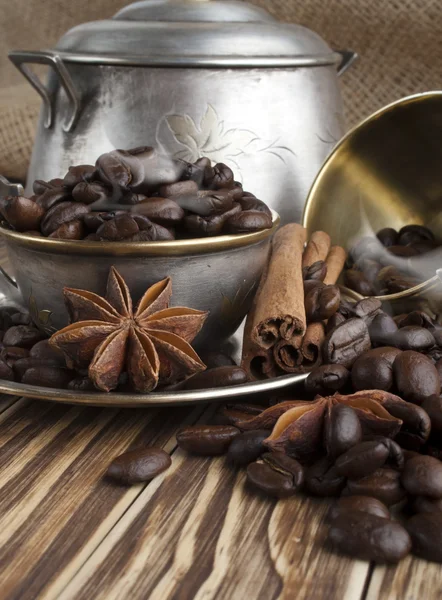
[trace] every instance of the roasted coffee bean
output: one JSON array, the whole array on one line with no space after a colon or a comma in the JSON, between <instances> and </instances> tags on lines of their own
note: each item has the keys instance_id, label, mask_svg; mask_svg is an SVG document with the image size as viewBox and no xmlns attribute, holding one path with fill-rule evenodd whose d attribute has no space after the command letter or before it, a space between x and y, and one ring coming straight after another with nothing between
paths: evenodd
<instances>
[{"instance_id":1,"label":"roasted coffee bean","mask_svg":"<svg viewBox=\"0 0 442 600\"><path fill-rule=\"evenodd\" d=\"M151 447L149 448L141 448L126 452L113 460L106 471L106 476L123 485L130 485L151 480L155 477L169 468L172 462L170 456L163 449Z\"/></svg>"},{"instance_id":2,"label":"roasted coffee bean","mask_svg":"<svg viewBox=\"0 0 442 600\"><path fill-rule=\"evenodd\" d=\"M366 277L362 271L353 268L345 271L344 276L344 282L346 286L360 294L364 296L371 296L375 295L375 291L372 285Z\"/></svg>"},{"instance_id":3,"label":"roasted coffee bean","mask_svg":"<svg viewBox=\"0 0 442 600\"><path fill-rule=\"evenodd\" d=\"M389 452L385 445L381 442L373 441L366 441L355 445L337 458L335 465L338 474L348 478L355 479L367 476L384 465L388 457Z\"/></svg>"},{"instance_id":4,"label":"roasted coffee bean","mask_svg":"<svg viewBox=\"0 0 442 600\"><path fill-rule=\"evenodd\" d=\"M268 206L262 201L258 199L254 196L248 195L247 196L243 193L241 197L237 200L241 207L243 211L254 211L263 212L271 218L272 214Z\"/></svg>"},{"instance_id":5,"label":"roasted coffee bean","mask_svg":"<svg viewBox=\"0 0 442 600\"><path fill-rule=\"evenodd\" d=\"M400 470L404 467L405 461L403 451L399 444L394 440L390 438L384 437L378 437L377 439L384 444L388 451L388 457L386 465L396 469Z\"/></svg>"},{"instance_id":6,"label":"roasted coffee bean","mask_svg":"<svg viewBox=\"0 0 442 600\"><path fill-rule=\"evenodd\" d=\"M226 233L236 234L245 233L249 233L266 229L270 229L272 226L272 218L264 212L248 210L250 211L243 211L232 216L227 220L224 226Z\"/></svg>"},{"instance_id":7,"label":"roasted coffee bean","mask_svg":"<svg viewBox=\"0 0 442 600\"><path fill-rule=\"evenodd\" d=\"M418 279L403 276L402 274L398 276L392 276L385 279L385 291L382 291L382 295L398 293L409 289L415 286L420 283Z\"/></svg>"},{"instance_id":8,"label":"roasted coffee bean","mask_svg":"<svg viewBox=\"0 0 442 600\"><path fill-rule=\"evenodd\" d=\"M316 496L334 496L339 495L345 486L345 477L339 475L332 461L328 457L324 457L316 462L306 470L305 477L305 486L308 492Z\"/></svg>"},{"instance_id":9,"label":"roasted coffee bean","mask_svg":"<svg viewBox=\"0 0 442 600\"><path fill-rule=\"evenodd\" d=\"M303 267L302 272L304 280L317 280L323 282L327 273L327 266L324 260L320 260L315 262L309 266Z\"/></svg>"},{"instance_id":10,"label":"roasted coffee bean","mask_svg":"<svg viewBox=\"0 0 442 600\"><path fill-rule=\"evenodd\" d=\"M328 333L333 329L342 323L346 320L346 317L339 312L337 312L329 318L327 322L326 327L326 333Z\"/></svg>"},{"instance_id":11,"label":"roasted coffee bean","mask_svg":"<svg viewBox=\"0 0 442 600\"><path fill-rule=\"evenodd\" d=\"M401 473L396 470L388 468L382 468L377 470L365 477L357 479L349 479L342 493L346 496L361 495L371 496L376 498L388 506L398 503L404 498L406 493L400 482Z\"/></svg>"},{"instance_id":12,"label":"roasted coffee bean","mask_svg":"<svg viewBox=\"0 0 442 600\"><path fill-rule=\"evenodd\" d=\"M400 321L399 319L398 327L412 326L423 327L433 332L437 327L437 326L432 320L430 316L424 312L419 310L416 310L401 316Z\"/></svg>"},{"instance_id":13,"label":"roasted coffee bean","mask_svg":"<svg viewBox=\"0 0 442 600\"><path fill-rule=\"evenodd\" d=\"M105 222L98 228L96 233L101 239L111 241L119 241L127 238L134 234L139 232L139 228L138 225L132 216L127 214L123 214L118 216L111 220Z\"/></svg>"},{"instance_id":14,"label":"roasted coffee bean","mask_svg":"<svg viewBox=\"0 0 442 600\"><path fill-rule=\"evenodd\" d=\"M318 287L318 288L322 288L325 284L319 280L311 279L310 280L306 280L302 283L304 283L304 297L314 289Z\"/></svg>"},{"instance_id":15,"label":"roasted coffee bean","mask_svg":"<svg viewBox=\"0 0 442 600\"><path fill-rule=\"evenodd\" d=\"M369 325L369 332L371 341L373 345L380 346L391 346L390 340L399 328L393 318L385 313L381 312L375 316Z\"/></svg>"},{"instance_id":16,"label":"roasted coffee bean","mask_svg":"<svg viewBox=\"0 0 442 600\"><path fill-rule=\"evenodd\" d=\"M28 313L18 312L16 313L11 315L11 323L14 325L29 325L32 323L32 319Z\"/></svg>"},{"instance_id":17,"label":"roasted coffee bean","mask_svg":"<svg viewBox=\"0 0 442 600\"><path fill-rule=\"evenodd\" d=\"M271 430L253 430L244 432L233 439L229 447L227 454L227 460L237 466L244 466L258 459L258 457L266 451L263 441L271 434Z\"/></svg>"},{"instance_id":18,"label":"roasted coffee bean","mask_svg":"<svg viewBox=\"0 0 442 600\"><path fill-rule=\"evenodd\" d=\"M390 512L386 505L375 498L366 496L348 496L346 497L342 497L337 500L332 507L329 513L330 520L336 519L338 517L346 514L350 511L357 511L388 519L390 518Z\"/></svg>"},{"instance_id":19,"label":"roasted coffee bean","mask_svg":"<svg viewBox=\"0 0 442 600\"><path fill-rule=\"evenodd\" d=\"M421 495L436 499L442 499L442 462L430 456L419 456L407 461L403 469L401 481L404 488L412 495Z\"/></svg>"},{"instance_id":20,"label":"roasted coffee bean","mask_svg":"<svg viewBox=\"0 0 442 600\"><path fill-rule=\"evenodd\" d=\"M175 196L189 195L196 194L199 190L198 185L195 181L191 180L184 180L162 186L159 189L159 196L166 198L172 198Z\"/></svg>"},{"instance_id":21,"label":"roasted coffee bean","mask_svg":"<svg viewBox=\"0 0 442 600\"><path fill-rule=\"evenodd\" d=\"M371 560L382 563L397 563L411 551L411 539L406 530L398 523L385 518L359 511L349 511L337 517L332 523L329 533L329 540L340 552L361 560Z\"/></svg>"},{"instance_id":22,"label":"roasted coffee bean","mask_svg":"<svg viewBox=\"0 0 442 600\"><path fill-rule=\"evenodd\" d=\"M209 369L208 369L188 379L184 387L185 389L190 390L223 387L239 385L248 381L247 373L240 367L236 366L223 366Z\"/></svg>"},{"instance_id":23,"label":"roasted coffee bean","mask_svg":"<svg viewBox=\"0 0 442 600\"><path fill-rule=\"evenodd\" d=\"M79 391L95 391L96 389L94 385L91 380L87 377L78 377L73 379L69 382L67 387L72 390Z\"/></svg>"},{"instance_id":24,"label":"roasted coffee bean","mask_svg":"<svg viewBox=\"0 0 442 600\"><path fill-rule=\"evenodd\" d=\"M429 437L432 426L430 418L426 411L421 407L408 402L402 403L387 403L383 404L391 415L403 421L400 432L395 439L403 446L410 448L419 448Z\"/></svg>"},{"instance_id":25,"label":"roasted coffee bean","mask_svg":"<svg viewBox=\"0 0 442 600\"><path fill-rule=\"evenodd\" d=\"M55 360L48 358L36 358L28 357L26 358L22 358L15 360L12 368L18 379L18 381L22 379L27 370L33 368L38 369L41 367L58 367L62 366L59 360Z\"/></svg>"},{"instance_id":26,"label":"roasted coffee bean","mask_svg":"<svg viewBox=\"0 0 442 600\"><path fill-rule=\"evenodd\" d=\"M240 430L232 426L218 426L198 425L183 428L178 431L176 436L178 445L185 450L194 454L211 456L225 454L228 449L230 444L234 438L240 434Z\"/></svg>"},{"instance_id":27,"label":"roasted coffee bean","mask_svg":"<svg viewBox=\"0 0 442 600\"><path fill-rule=\"evenodd\" d=\"M99 202L104 204L111 201L113 192L103 184L99 182L79 182L74 188L72 192L72 196L75 201L88 205Z\"/></svg>"},{"instance_id":28,"label":"roasted coffee bean","mask_svg":"<svg viewBox=\"0 0 442 600\"><path fill-rule=\"evenodd\" d=\"M125 238L125 241L132 242L137 242L166 241L170 241L175 239L173 231L155 223L151 223L148 227L144 223L143 229Z\"/></svg>"},{"instance_id":29,"label":"roasted coffee bean","mask_svg":"<svg viewBox=\"0 0 442 600\"><path fill-rule=\"evenodd\" d=\"M15 378L13 369L8 365L6 361L1 358L0 359L0 379L2 379L10 381L14 381Z\"/></svg>"},{"instance_id":30,"label":"roasted coffee bean","mask_svg":"<svg viewBox=\"0 0 442 600\"><path fill-rule=\"evenodd\" d=\"M340 303L340 291L338 285L329 285L325 286L317 286L305 295L305 305L306 317L308 322L316 322L328 319L338 310Z\"/></svg>"},{"instance_id":31,"label":"roasted coffee bean","mask_svg":"<svg viewBox=\"0 0 442 600\"><path fill-rule=\"evenodd\" d=\"M107 211L97 212L93 212L87 213L83 216L83 221L87 228L91 231L95 232L105 221L109 221L115 218L115 217L127 214L126 211Z\"/></svg>"},{"instance_id":32,"label":"roasted coffee bean","mask_svg":"<svg viewBox=\"0 0 442 600\"><path fill-rule=\"evenodd\" d=\"M431 230L424 226L420 225L411 224L403 227L399 230L399 237L398 244L405 245L411 243L414 241L423 241L427 240L434 241L434 235Z\"/></svg>"},{"instance_id":33,"label":"roasted coffee bean","mask_svg":"<svg viewBox=\"0 0 442 600\"><path fill-rule=\"evenodd\" d=\"M180 222L184 216L184 211L174 200L170 199L157 197L158 198L148 198L133 209L133 214L140 214L144 215L154 222L164 226L174 226Z\"/></svg>"},{"instance_id":34,"label":"roasted coffee bean","mask_svg":"<svg viewBox=\"0 0 442 600\"><path fill-rule=\"evenodd\" d=\"M31 326L23 325L18 325L9 328L5 333L3 340L3 344L6 346L16 346L29 349L36 343L43 339L43 334L37 329Z\"/></svg>"},{"instance_id":35,"label":"roasted coffee bean","mask_svg":"<svg viewBox=\"0 0 442 600\"><path fill-rule=\"evenodd\" d=\"M29 357L33 358L44 359L50 359L57 360L62 363L64 363L64 358L63 353L59 350L53 347L47 339L45 339L40 341L33 345L29 352Z\"/></svg>"},{"instance_id":36,"label":"roasted coffee bean","mask_svg":"<svg viewBox=\"0 0 442 600\"><path fill-rule=\"evenodd\" d=\"M24 197L8 197L2 205L1 212L9 224L16 230L20 232L31 230L38 230L44 214L44 209L38 204L32 200Z\"/></svg>"},{"instance_id":37,"label":"roasted coffee bean","mask_svg":"<svg viewBox=\"0 0 442 600\"><path fill-rule=\"evenodd\" d=\"M50 183L43 180L35 180L33 183L33 190L34 194L39 195L43 194L46 190L51 189L53 189L53 187Z\"/></svg>"},{"instance_id":38,"label":"roasted coffee bean","mask_svg":"<svg viewBox=\"0 0 442 600\"><path fill-rule=\"evenodd\" d=\"M95 173L95 167L92 165L78 165L74 166L70 166L66 175L63 180L63 186L69 188L73 188L77 185L82 182L87 182L91 180Z\"/></svg>"},{"instance_id":39,"label":"roasted coffee bean","mask_svg":"<svg viewBox=\"0 0 442 600\"><path fill-rule=\"evenodd\" d=\"M249 464L247 468L247 482L268 495L280 498L291 496L302 486L304 478L304 472L303 468L299 462L279 452L267 453L262 456L260 461Z\"/></svg>"},{"instance_id":40,"label":"roasted coffee bean","mask_svg":"<svg viewBox=\"0 0 442 600\"><path fill-rule=\"evenodd\" d=\"M430 498L423 496L419 496L412 499L412 507L415 512L420 513L432 513L436 512L442 514L442 499L436 499Z\"/></svg>"},{"instance_id":41,"label":"roasted coffee bean","mask_svg":"<svg viewBox=\"0 0 442 600\"><path fill-rule=\"evenodd\" d=\"M59 367L40 366L38 367L33 367L26 370L21 380L24 384L55 388L65 388L71 380L75 377L75 372Z\"/></svg>"},{"instance_id":42,"label":"roasted coffee bean","mask_svg":"<svg viewBox=\"0 0 442 600\"><path fill-rule=\"evenodd\" d=\"M212 236L221 234L226 221L232 216L241 212L241 206L237 203L233 203L232 208L222 213L215 214L208 217L203 217L193 214L184 217L183 221L183 225L186 231L193 236L198 237Z\"/></svg>"},{"instance_id":43,"label":"roasted coffee bean","mask_svg":"<svg viewBox=\"0 0 442 600\"><path fill-rule=\"evenodd\" d=\"M393 366L393 371L397 387L400 395L406 400L420 404L424 401L426 397L433 395L439 396L441 391L441 385L437 369L429 358L415 351L404 351L396 357Z\"/></svg>"},{"instance_id":44,"label":"roasted coffee bean","mask_svg":"<svg viewBox=\"0 0 442 600\"><path fill-rule=\"evenodd\" d=\"M349 380L350 372L344 366L337 364L335 365L322 365L313 369L309 374L305 382L305 387L306 391L314 395L318 394L322 394L326 395L331 392L342 390Z\"/></svg>"},{"instance_id":45,"label":"roasted coffee bean","mask_svg":"<svg viewBox=\"0 0 442 600\"><path fill-rule=\"evenodd\" d=\"M442 546L441 542L442 536L442 513L437 512L431 513L421 513L414 516L406 522L406 528L411 538L413 546L413 554L430 561L442 563Z\"/></svg>"},{"instance_id":46,"label":"roasted coffee bean","mask_svg":"<svg viewBox=\"0 0 442 600\"><path fill-rule=\"evenodd\" d=\"M420 456L420 453L418 452L406 449L403 448L404 464L409 460L410 460L415 457Z\"/></svg>"},{"instance_id":47,"label":"roasted coffee bean","mask_svg":"<svg viewBox=\"0 0 442 600\"><path fill-rule=\"evenodd\" d=\"M210 182L209 181L211 189L228 189L233 187L234 183L234 175L232 170L228 166L223 163L217 163L213 168L212 176Z\"/></svg>"},{"instance_id":48,"label":"roasted coffee bean","mask_svg":"<svg viewBox=\"0 0 442 600\"><path fill-rule=\"evenodd\" d=\"M18 360L29 357L29 350L25 348L12 346L6 346L2 348L1 353L1 358L7 359Z\"/></svg>"},{"instance_id":49,"label":"roasted coffee bean","mask_svg":"<svg viewBox=\"0 0 442 600\"><path fill-rule=\"evenodd\" d=\"M357 413L349 406L341 404L332 404L329 409L326 415L324 431L325 441L325 447L329 457L335 458L341 455L361 441L362 437L362 431L359 419Z\"/></svg>"},{"instance_id":50,"label":"roasted coffee bean","mask_svg":"<svg viewBox=\"0 0 442 600\"><path fill-rule=\"evenodd\" d=\"M404 350L414 350L418 352L424 352L435 346L435 340L431 332L426 328L414 326L404 326L397 330L390 339L390 344Z\"/></svg>"},{"instance_id":51,"label":"roasted coffee bean","mask_svg":"<svg viewBox=\"0 0 442 600\"><path fill-rule=\"evenodd\" d=\"M48 188L40 195L36 199L36 203L45 211L47 211L54 206L59 203L72 200L71 194L66 188L62 187L56 187L54 188Z\"/></svg>"},{"instance_id":52,"label":"roasted coffee bean","mask_svg":"<svg viewBox=\"0 0 442 600\"><path fill-rule=\"evenodd\" d=\"M368 350L371 346L369 334L367 326L363 320L358 318L351 318L342 323L328 333L323 343L322 349L324 362L331 364L340 364L347 368L351 367L358 357Z\"/></svg>"},{"instance_id":53,"label":"roasted coffee bean","mask_svg":"<svg viewBox=\"0 0 442 600\"><path fill-rule=\"evenodd\" d=\"M431 430L433 433L440 434L442 433L442 397L438 395L432 395L425 398L422 403L421 407L428 415L431 422Z\"/></svg>"},{"instance_id":54,"label":"roasted coffee bean","mask_svg":"<svg viewBox=\"0 0 442 600\"><path fill-rule=\"evenodd\" d=\"M356 317L363 319L368 326L370 325L374 318L382 312L382 305L381 301L375 298L364 298L356 303L347 306L346 309L350 314L351 316Z\"/></svg>"},{"instance_id":55,"label":"roasted coffee bean","mask_svg":"<svg viewBox=\"0 0 442 600\"><path fill-rule=\"evenodd\" d=\"M380 242L386 247L393 246L398 243L398 237L399 237L398 233L395 229L387 227L380 230L376 235Z\"/></svg>"},{"instance_id":56,"label":"roasted coffee bean","mask_svg":"<svg viewBox=\"0 0 442 600\"><path fill-rule=\"evenodd\" d=\"M368 351L358 358L353 365L351 372L351 379L354 391L369 389L378 389L387 391L393 386L393 363L395 358L401 351L392 347L389 353L385 352L383 348L377 348Z\"/></svg>"},{"instance_id":57,"label":"roasted coffee bean","mask_svg":"<svg viewBox=\"0 0 442 600\"><path fill-rule=\"evenodd\" d=\"M380 256L380 262L386 265L388 265L395 262L394 257L406 258L417 255L417 252L411 246L397 245L393 245L388 248L384 255ZM397 264L401 264L400 262Z\"/></svg>"},{"instance_id":58,"label":"roasted coffee bean","mask_svg":"<svg viewBox=\"0 0 442 600\"><path fill-rule=\"evenodd\" d=\"M64 223L78 219L79 219L85 214L91 210L86 204L77 202L67 202L60 202L48 210L41 222L41 230L44 236L48 236L60 227Z\"/></svg>"},{"instance_id":59,"label":"roasted coffee bean","mask_svg":"<svg viewBox=\"0 0 442 600\"><path fill-rule=\"evenodd\" d=\"M236 363L232 357L226 353L214 351L208 351L199 354L203 362L207 367L209 369L220 367L231 366L237 366Z\"/></svg>"},{"instance_id":60,"label":"roasted coffee bean","mask_svg":"<svg viewBox=\"0 0 442 600\"><path fill-rule=\"evenodd\" d=\"M159 186L174 183L179 179L185 167L183 163L172 159L151 147L145 146L127 150L115 150L99 157L96 163L97 172L101 181L108 185L126 190L130 187L130 191L140 194L149 194L151 190Z\"/></svg>"},{"instance_id":61,"label":"roasted coffee bean","mask_svg":"<svg viewBox=\"0 0 442 600\"><path fill-rule=\"evenodd\" d=\"M231 209L233 204L233 200L232 197L227 190L222 190L218 191L200 191L195 194L191 195L180 196L174 197L175 202L183 209L200 216L205 217L224 212Z\"/></svg>"},{"instance_id":62,"label":"roasted coffee bean","mask_svg":"<svg viewBox=\"0 0 442 600\"><path fill-rule=\"evenodd\" d=\"M74 220L69 222L64 223L47 237L57 239L76 240L80 240L84 238L85 230L84 224L82 220Z\"/></svg>"}]
</instances>

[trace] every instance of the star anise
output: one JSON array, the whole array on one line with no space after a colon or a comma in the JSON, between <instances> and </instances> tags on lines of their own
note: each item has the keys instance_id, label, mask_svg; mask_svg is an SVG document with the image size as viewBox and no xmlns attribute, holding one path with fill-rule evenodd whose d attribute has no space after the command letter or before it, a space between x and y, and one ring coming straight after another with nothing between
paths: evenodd
<instances>
[{"instance_id":1,"label":"star anise","mask_svg":"<svg viewBox=\"0 0 442 600\"><path fill-rule=\"evenodd\" d=\"M274 405L257 415L245 420L237 422L235 426L242 430L272 429L271 435L263 442L271 451L281 451L288 455L301 460L318 453L324 444L324 426L332 407L338 403L351 407L355 412L360 422L362 433L366 436L380 436L395 438L398 434L421 443L425 442L429 437L431 425L428 416L420 407L405 401L393 394L379 390L368 390L345 396L337 393L333 396L323 397L318 396L314 401L290 400Z\"/></svg>"},{"instance_id":2,"label":"star anise","mask_svg":"<svg viewBox=\"0 0 442 600\"><path fill-rule=\"evenodd\" d=\"M97 388L108 392L117 387L121 373L127 371L131 385L137 392L146 393L152 391L160 383L164 385L184 380L206 368L190 344L200 330L207 316L207 312L181 307L168 307L172 291L171 278L166 278L152 286L145 292L134 311L129 289L121 276L113 266L108 277L106 294L104 298L94 293L84 290L64 288L64 298L71 320L71 324L54 334L49 342L64 353L68 365L72 367L88 367L89 377Z\"/></svg>"}]
</instances>

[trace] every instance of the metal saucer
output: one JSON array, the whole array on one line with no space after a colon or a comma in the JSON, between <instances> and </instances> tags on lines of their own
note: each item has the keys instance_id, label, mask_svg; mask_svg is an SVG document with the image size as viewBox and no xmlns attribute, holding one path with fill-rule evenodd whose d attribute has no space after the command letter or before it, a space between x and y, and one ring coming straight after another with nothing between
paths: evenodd
<instances>
[{"instance_id":1,"label":"metal saucer","mask_svg":"<svg viewBox=\"0 0 442 600\"><path fill-rule=\"evenodd\" d=\"M71 390L43 387L12 382L0 379L0 393L70 404L90 406L115 407L152 407L189 405L227 400L231 401L240 401L251 395L262 393L269 393L288 388L304 381L308 374L291 374L272 379L242 384L236 386L188 391L173 391L155 392L148 394L122 393L112 392L108 393L100 392L82 392Z\"/></svg>"}]
</instances>

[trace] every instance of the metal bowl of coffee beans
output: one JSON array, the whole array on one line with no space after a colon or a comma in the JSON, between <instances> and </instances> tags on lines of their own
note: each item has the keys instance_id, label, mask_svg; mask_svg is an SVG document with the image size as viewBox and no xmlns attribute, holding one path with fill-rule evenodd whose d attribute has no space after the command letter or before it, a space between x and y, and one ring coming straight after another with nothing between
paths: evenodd
<instances>
[{"instance_id":1,"label":"metal bowl of coffee beans","mask_svg":"<svg viewBox=\"0 0 442 600\"><path fill-rule=\"evenodd\" d=\"M329 233L334 243L344 246L348 252L347 264L341 281L348 296L356 300L368 296L378 297L393 314L400 314L420 307L439 319L442 312L442 282L437 272L442 266L442 175L440 169L442 162L442 92L434 91L405 98L378 111L347 134L335 148L321 169L310 191L304 211L303 222L309 232L322 229Z\"/></svg>"},{"instance_id":2,"label":"metal bowl of coffee beans","mask_svg":"<svg viewBox=\"0 0 442 600\"><path fill-rule=\"evenodd\" d=\"M279 223L279 216L253 195L244 191L229 167L223 164L212 165L208 159L203 158L193 163L166 157L149 146L126 151L116 150L100 156L94 165L74 165L63 178L33 182L33 196L25 197L16 186L11 186L9 196L0 190L1 237L5 244L14 278L4 278L4 285L17 286L34 322L48 334L64 326L69 321L62 295L63 286L104 294L110 266L116 267L126 281L134 298L139 298L147 287L169 275L173 281L172 305L189 307L210 312L205 326L196 341L201 348L207 341L216 344L232 335L248 311L270 248L270 240Z\"/></svg>"}]
</instances>

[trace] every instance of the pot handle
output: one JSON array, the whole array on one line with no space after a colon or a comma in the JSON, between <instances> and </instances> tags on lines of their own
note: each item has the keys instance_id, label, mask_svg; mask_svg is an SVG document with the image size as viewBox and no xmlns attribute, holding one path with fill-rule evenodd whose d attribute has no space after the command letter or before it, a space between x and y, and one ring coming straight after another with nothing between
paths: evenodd
<instances>
[{"instance_id":1,"label":"pot handle","mask_svg":"<svg viewBox=\"0 0 442 600\"><path fill-rule=\"evenodd\" d=\"M337 54L341 55L341 60L337 67L337 72L339 76L343 74L353 63L358 58L358 54L356 52L349 50L334 50Z\"/></svg>"},{"instance_id":2,"label":"pot handle","mask_svg":"<svg viewBox=\"0 0 442 600\"><path fill-rule=\"evenodd\" d=\"M8 274L4 268L0 264L0 306L5 304L4 300L11 301L16 305L23 306L23 302L22 297L15 279ZM6 178L0 175L0 197L11 196L20 196L24 195L24 190L22 185L9 182ZM6 248L4 242L0 239L0 261L4 260Z\"/></svg>"},{"instance_id":3,"label":"pot handle","mask_svg":"<svg viewBox=\"0 0 442 600\"><path fill-rule=\"evenodd\" d=\"M52 51L24 51L19 50L9 52L8 57L39 94L43 100L45 113L44 125L47 129L52 127L54 119L54 94L48 90L38 77L27 65L27 63L48 65L54 70L70 102L71 106L70 114L65 120L63 124L63 130L67 132L71 131L75 126L80 110L80 94L76 89L68 70L60 56Z\"/></svg>"}]
</instances>

